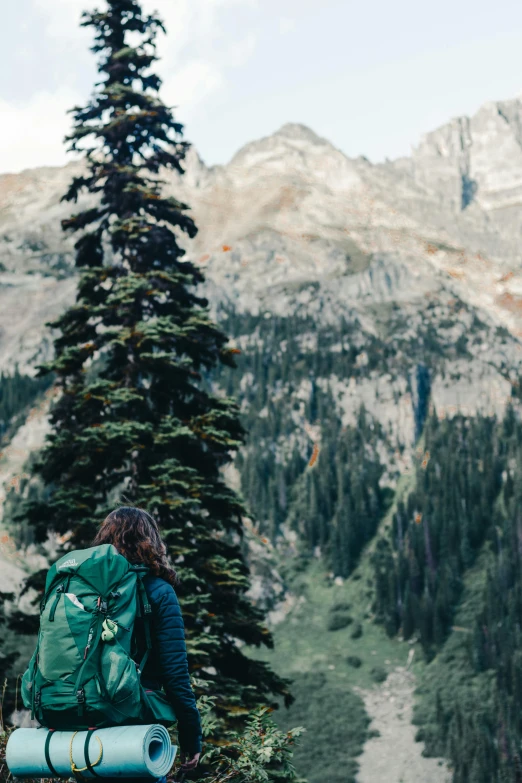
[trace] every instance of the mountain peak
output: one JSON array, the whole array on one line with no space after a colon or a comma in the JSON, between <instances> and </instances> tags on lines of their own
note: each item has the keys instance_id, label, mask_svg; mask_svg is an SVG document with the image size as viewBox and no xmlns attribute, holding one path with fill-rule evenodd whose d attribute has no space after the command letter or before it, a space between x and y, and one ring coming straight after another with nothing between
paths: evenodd
<instances>
[{"instance_id":1,"label":"mountain peak","mask_svg":"<svg viewBox=\"0 0 522 783\"><path fill-rule=\"evenodd\" d=\"M313 143L329 143L324 139L317 135L312 129L305 125L300 123L287 123L282 126L273 135L278 137L282 137L294 140L298 140L307 141Z\"/></svg>"},{"instance_id":2,"label":"mountain peak","mask_svg":"<svg viewBox=\"0 0 522 783\"><path fill-rule=\"evenodd\" d=\"M303 149L323 148L336 149L327 139L322 138L306 125L298 123L286 123L273 133L258 139L245 145L235 154L230 163L234 165L242 165L256 163L263 159L277 157L281 155L286 155L293 150L301 154Z\"/></svg>"},{"instance_id":3,"label":"mountain peak","mask_svg":"<svg viewBox=\"0 0 522 783\"><path fill-rule=\"evenodd\" d=\"M412 156L414 180L422 187L451 204L457 213L473 204L486 211L518 207L522 201L522 100L517 97L509 100L485 102L473 115L456 117L435 130L423 135Z\"/></svg>"}]
</instances>

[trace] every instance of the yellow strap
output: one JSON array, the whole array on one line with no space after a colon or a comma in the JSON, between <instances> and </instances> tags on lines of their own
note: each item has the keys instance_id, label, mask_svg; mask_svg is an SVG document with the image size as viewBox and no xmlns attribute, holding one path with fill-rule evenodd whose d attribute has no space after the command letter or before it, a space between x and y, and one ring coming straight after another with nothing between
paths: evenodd
<instances>
[{"instance_id":1,"label":"yellow strap","mask_svg":"<svg viewBox=\"0 0 522 783\"><path fill-rule=\"evenodd\" d=\"M78 769L73 759L73 743L75 736L79 733L76 730L71 737L69 752L70 764L72 773L76 777L77 774L80 774L85 771L88 770L88 766ZM93 767L100 763L103 755L103 748L102 743L98 735L95 735L95 737L98 741L100 746L100 752L97 760L91 763L91 767Z\"/></svg>"}]
</instances>

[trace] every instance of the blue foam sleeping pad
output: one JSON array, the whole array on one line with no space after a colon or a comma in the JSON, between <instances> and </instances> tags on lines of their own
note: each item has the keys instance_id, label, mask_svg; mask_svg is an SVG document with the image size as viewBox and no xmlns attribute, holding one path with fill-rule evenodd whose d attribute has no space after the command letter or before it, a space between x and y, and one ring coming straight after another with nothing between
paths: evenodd
<instances>
[{"instance_id":1,"label":"blue foam sleeping pad","mask_svg":"<svg viewBox=\"0 0 522 783\"><path fill-rule=\"evenodd\" d=\"M23 778L69 777L73 774L71 770L71 739L73 762L83 777L93 779L97 776L109 778L161 778L169 772L174 762L177 748L172 744L167 729L160 725L133 725L98 729L91 735L88 750L89 760L95 771L95 775L86 769L85 744L87 731L53 731L48 748L49 758L57 775L53 775L46 761L45 746L48 733L47 728L22 728L14 730L9 737L6 750L6 763L13 776ZM99 763L95 763L102 752Z\"/></svg>"}]
</instances>

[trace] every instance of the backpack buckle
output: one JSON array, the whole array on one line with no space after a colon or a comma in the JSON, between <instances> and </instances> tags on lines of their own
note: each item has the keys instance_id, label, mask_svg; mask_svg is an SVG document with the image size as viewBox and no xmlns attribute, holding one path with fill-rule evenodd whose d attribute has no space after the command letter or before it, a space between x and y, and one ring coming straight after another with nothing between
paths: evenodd
<instances>
[{"instance_id":1,"label":"backpack buckle","mask_svg":"<svg viewBox=\"0 0 522 783\"><path fill-rule=\"evenodd\" d=\"M78 703L82 705L85 701L85 693L83 688L81 688L77 690L77 695L76 693Z\"/></svg>"},{"instance_id":2,"label":"backpack buckle","mask_svg":"<svg viewBox=\"0 0 522 783\"><path fill-rule=\"evenodd\" d=\"M108 606L107 601L100 596L98 599L98 610L103 614L107 614L108 610Z\"/></svg>"},{"instance_id":3,"label":"backpack buckle","mask_svg":"<svg viewBox=\"0 0 522 783\"><path fill-rule=\"evenodd\" d=\"M144 613L146 614L150 614L152 611L151 605L148 603L147 602L144 606Z\"/></svg>"},{"instance_id":4,"label":"backpack buckle","mask_svg":"<svg viewBox=\"0 0 522 783\"><path fill-rule=\"evenodd\" d=\"M34 699L34 703L35 707L39 707L41 703L41 694L40 690L38 690L35 692Z\"/></svg>"}]
</instances>

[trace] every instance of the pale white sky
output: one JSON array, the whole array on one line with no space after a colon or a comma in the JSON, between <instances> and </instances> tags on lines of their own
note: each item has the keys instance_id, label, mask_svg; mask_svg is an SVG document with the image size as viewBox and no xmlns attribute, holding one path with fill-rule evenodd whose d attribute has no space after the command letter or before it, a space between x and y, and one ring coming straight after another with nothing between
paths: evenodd
<instances>
[{"instance_id":1,"label":"pale white sky","mask_svg":"<svg viewBox=\"0 0 522 783\"><path fill-rule=\"evenodd\" d=\"M273 132L286 122L303 122L351 156L364 155L374 161L406 155L421 135L456 115L473 113L484 101L513 97L522 92L522 3L513 0L364 0L142 0L146 10L158 9L168 25L168 37L161 40L159 72L164 79L163 100L178 107L176 118L185 123L185 137L194 144L207 164L227 162L243 144ZM3 66L0 73L0 173L41 165L59 165L66 161L62 140L70 125L65 110L86 100L95 78L94 56L88 51L91 33L78 27L80 10L103 4L103 0L20 0L4 3L0 45Z\"/></svg>"}]
</instances>

